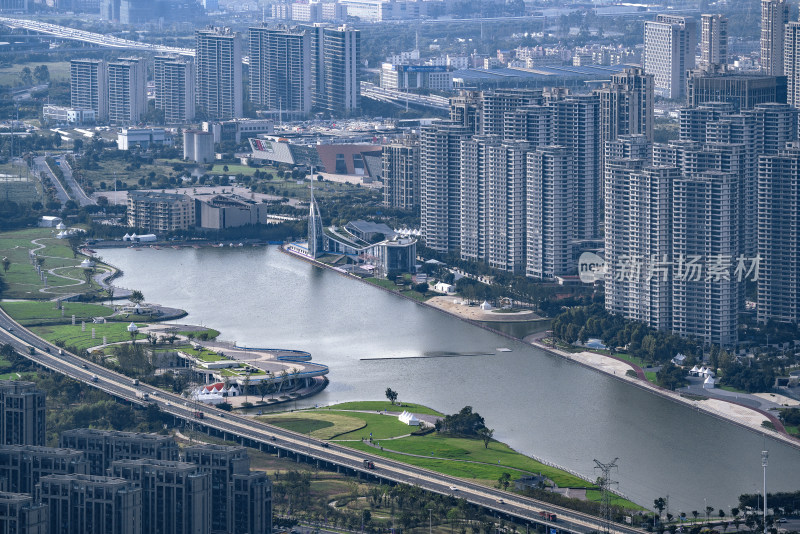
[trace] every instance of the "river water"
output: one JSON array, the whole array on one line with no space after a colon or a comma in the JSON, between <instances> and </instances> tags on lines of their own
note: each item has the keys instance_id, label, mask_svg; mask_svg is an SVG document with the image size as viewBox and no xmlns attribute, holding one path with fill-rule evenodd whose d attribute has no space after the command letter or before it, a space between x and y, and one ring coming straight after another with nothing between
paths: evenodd
<instances>
[{"instance_id":1,"label":"river water","mask_svg":"<svg viewBox=\"0 0 800 534\"><path fill-rule=\"evenodd\" d=\"M328 390L297 406L382 398L387 386L399 392L400 400L422 403L450 414L469 404L484 417L496 438L521 451L595 478L593 458L605 462L618 458L619 471L612 474L626 496L649 508L656 497L669 495L671 513L704 510L706 504L729 511L741 493L760 491L762 476L760 452L765 446L770 452L768 475L769 491L800 490L800 451L737 426L697 412L594 371L546 353L525 343L514 341L327 270L323 270L271 248L103 249L99 256L125 271L118 285L143 291L147 301L188 310L189 316L180 321L212 327L222 332L221 339L257 346L310 350L315 361L330 365Z\"/></svg>"}]
</instances>

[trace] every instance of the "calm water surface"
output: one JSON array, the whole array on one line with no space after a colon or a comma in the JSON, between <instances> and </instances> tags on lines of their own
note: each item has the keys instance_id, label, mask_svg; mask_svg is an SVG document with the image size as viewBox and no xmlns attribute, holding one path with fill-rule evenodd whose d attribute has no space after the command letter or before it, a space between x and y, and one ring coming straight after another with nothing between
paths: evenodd
<instances>
[{"instance_id":1,"label":"calm water surface","mask_svg":"<svg viewBox=\"0 0 800 534\"><path fill-rule=\"evenodd\" d=\"M311 351L315 360L330 366L330 387L305 404L382 398L387 386L399 392L400 399L425 404L449 413L471 404L495 431L495 437L519 450L595 478L593 458L605 462L619 456L619 491L648 507L656 497L670 495L670 512L704 510L705 504L729 510L742 492L753 492L761 487L760 451L765 447L770 451L768 479L770 491L800 490L800 451L648 393L604 375L363 284L280 253L276 247L230 249L104 249L99 255L125 272L118 285L142 290L147 300L188 310L189 316L181 321L220 329L223 339L259 346L293 348ZM438 354L457 354L461 356L421 358ZM499 347L511 348L513 352L496 352Z\"/></svg>"}]
</instances>

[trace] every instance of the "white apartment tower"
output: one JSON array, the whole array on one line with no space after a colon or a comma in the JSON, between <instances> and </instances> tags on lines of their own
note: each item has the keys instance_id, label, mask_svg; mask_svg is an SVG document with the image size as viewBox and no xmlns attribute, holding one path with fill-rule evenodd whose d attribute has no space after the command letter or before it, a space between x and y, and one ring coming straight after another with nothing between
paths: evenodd
<instances>
[{"instance_id":1,"label":"white apartment tower","mask_svg":"<svg viewBox=\"0 0 800 534\"><path fill-rule=\"evenodd\" d=\"M250 99L254 104L293 115L305 115L310 113L312 105L311 62L311 37L306 31L299 29L254 27L249 29L250 71Z\"/></svg>"},{"instance_id":2,"label":"white apartment tower","mask_svg":"<svg viewBox=\"0 0 800 534\"><path fill-rule=\"evenodd\" d=\"M434 125L422 127L420 138L420 165L421 177L420 192L421 214L421 231L426 246L439 252L446 252L460 248L461 211L461 158L460 153L461 141L471 136L471 131L461 125L450 122L443 122Z\"/></svg>"},{"instance_id":3,"label":"white apartment tower","mask_svg":"<svg viewBox=\"0 0 800 534\"><path fill-rule=\"evenodd\" d=\"M761 0L761 36L760 41L761 57L760 61L762 73L778 77L784 75L784 45L785 27L789 21L789 3L785 0Z\"/></svg>"},{"instance_id":4,"label":"white apartment tower","mask_svg":"<svg viewBox=\"0 0 800 534\"><path fill-rule=\"evenodd\" d=\"M179 56L156 56L154 61L155 107L164 111L165 124L180 124L190 122L195 118L195 68L194 61L190 58Z\"/></svg>"},{"instance_id":5,"label":"white apartment tower","mask_svg":"<svg viewBox=\"0 0 800 534\"><path fill-rule=\"evenodd\" d=\"M684 337L693 336L708 344L731 346L737 343L740 286L730 268L731 258L737 258L740 250L738 179L734 174L717 171L708 171L679 177L673 181L673 256L672 331ZM725 267L727 271L717 269L718 264Z\"/></svg>"},{"instance_id":6,"label":"white apartment tower","mask_svg":"<svg viewBox=\"0 0 800 534\"><path fill-rule=\"evenodd\" d=\"M672 183L681 176L678 168L666 166L645 166L645 160L637 159L609 160L606 167L606 228L605 243L607 271L606 276L606 308L612 312L662 330L670 330L672 311L671 305L672 283L670 264L672 258Z\"/></svg>"},{"instance_id":7,"label":"white apartment tower","mask_svg":"<svg viewBox=\"0 0 800 534\"><path fill-rule=\"evenodd\" d=\"M384 206L410 210L418 208L420 204L420 145L418 137L382 146L382 178L384 182Z\"/></svg>"},{"instance_id":8,"label":"white apartment tower","mask_svg":"<svg viewBox=\"0 0 800 534\"><path fill-rule=\"evenodd\" d=\"M209 120L228 119L242 116L242 59L236 33L227 28L211 28L196 31L196 111Z\"/></svg>"},{"instance_id":9,"label":"white apartment tower","mask_svg":"<svg viewBox=\"0 0 800 534\"><path fill-rule=\"evenodd\" d=\"M684 97L685 93L687 71L695 68L695 51L697 40L696 24L693 18L680 16L659 14L655 21L645 21L644 52L644 69L646 73L654 75L655 90L656 94L669 99L679 99Z\"/></svg>"},{"instance_id":10,"label":"white apartment tower","mask_svg":"<svg viewBox=\"0 0 800 534\"><path fill-rule=\"evenodd\" d=\"M701 61L705 64L726 64L728 59L728 35L727 31L728 21L724 15L718 14L703 14L701 17Z\"/></svg>"},{"instance_id":11,"label":"white apartment tower","mask_svg":"<svg viewBox=\"0 0 800 534\"><path fill-rule=\"evenodd\" d=\"M91 109L95 111L98 123L108 120L108 74L105 61L96 59L73 59L70 63L70 104L72 108Z\"/></svg>"},{"instance_id":12,"label":"white apartment tower","mask_svg":"<svg viewBox=\"0 0 800 534\"><path fill-rule=\"evenodd\" d=\"M653 138L654 76L638 68L628 68L611 76L611 82L595 92L600 97L601 128L603 142L613 140L622 135L644 134L651 142Z\"/></svg>"},{"instance_id":13,"label":"white apartment tower","mask_svg":"<svg viewBox=\"0 0 800 534\"><path fill-rule=\"evenodd\" d=\"M758 275L758 294L757 317L759 322L775 321L796 323L800 322L800 151L795 147L780 154L759 157L758 186L758 253L760 257L760 269Z\"/></svg>"},{"instance_id":14,"label":"white apartment tower","mask_svg":"<svg viewBox=\"0 0 800 534\"><path fill-rule=\"evenodd\" d=\"M787 103L794 107L800 107L800 22L791 22L786 25L784 44L785 48L783 69L787 79Z\"/></svg>"},{"instance_id":15,"label":"white apartment tower","mask_svg":"<svg viewBox=\"0 0 800 534\"><path fill-rule=\"evenodd\" d=\"M562 146L538 147L527 155L527 173L526 276L548 279L574 270L573 251L573 244L575 237L575 212L578 204L575 200L576 188L576 169L572 150Z\"/></svg>"},{"instance_id":16,"label":"white apartment tower","mask_svg":"<svg viewBox=\"0 0 800 534\"><path fill-rule=\"evenodd\" d=\"M147 110L147 96L146 92L147 70L144 58L131 57L129 58L121 58L117 61L108 63L108 118L110 123L116 125L125 125L138 123Z\"/></svg>"}]
</instances>

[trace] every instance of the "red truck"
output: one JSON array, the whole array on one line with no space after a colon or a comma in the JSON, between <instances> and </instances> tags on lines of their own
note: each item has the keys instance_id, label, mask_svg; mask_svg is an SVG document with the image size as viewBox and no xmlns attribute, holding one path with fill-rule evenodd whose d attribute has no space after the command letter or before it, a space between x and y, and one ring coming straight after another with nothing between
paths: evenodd
<instances>
[{"instance_id":1,"label":"red truck","mask_svg":"<svg viewBox=\"0 0 800 534\"><path fill-rule=\"evenodd\" d=\"M368 460L364 460L363 463L364 467L367 469L375 469L375 466L373 462Z\"/></svg>"},{"instance_id":2,"label":"red truck","mask_svg":"<svg viewBox=\"0 0 800 534\"><path fill-rule=\"evenodd\" d=\"M194 411L192 416L198 419L204 419L204 412L198 411Z\"/></svg>"},{"instance_id":3,"label":"red truck","mask_svg":"<svg viewBox=\"0 0 800 534\"><path fill-rule=\"evenodd\" d=\"M544 511L540 511L539 513L540 517L548 521L555 522L557 521L557 515L555 514Z\"/></svg>"}]
</instances>

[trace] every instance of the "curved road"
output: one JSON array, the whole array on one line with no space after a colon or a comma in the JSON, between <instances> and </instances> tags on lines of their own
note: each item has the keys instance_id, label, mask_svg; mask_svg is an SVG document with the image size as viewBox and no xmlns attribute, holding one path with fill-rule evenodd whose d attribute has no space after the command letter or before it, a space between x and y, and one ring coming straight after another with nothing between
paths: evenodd
<instances>
[{"instance_id":1,"label":"curved road","mask_svg":"<svg viewBox=\"0 0 800 534\"><path fill-rule=\"evenodd\" d=\"M194 419L193 406L185 405L184 398L144 384L135 388L131 379L65 351L60 356L58 347L43 340L21 326L0 309L0 343L10 343L20 354L45 367L66 375L130 402L144 404L137 397L137 392L147 392L162 411L180 419L207 426L240 438L293 453L298 459L302 456L394 482L418 486L429 491L464 498L469 502L501 514L543 524L559 531L580 534L605 530L606 526L596 517L471 482L402 463L391 459L371 455L334 444L324 444L307 436L208 407L203 407L204 419ZM607 531L619 534L644 534L643 530L611 522ZM558 515L558 521L552 523L541 519L539 513L544 510ZM375 470L364 469L363 462L367 458L375 463ZM35 347L34 354L29 354L29 346Z\"/></svg>"},{"instance_id":2,"label":"curved road","mask_svg":"<svg viewBox=\"0 0 800 534\"><path fill-rule=\"evenodd\" d=\"M86 195L85 191L83 189L76 181L73 176L72 170L65 156L61 155L57 160L60 164L60 167L63 173L66 184L71 190L80 207L84 207L88 205L93 205L97 203Z\"/></svg>"}]
</instances>

